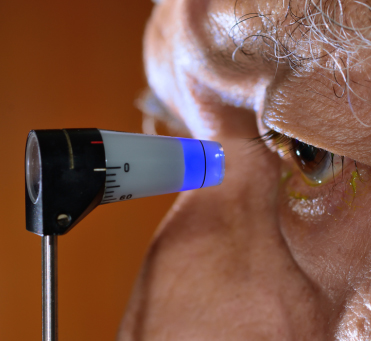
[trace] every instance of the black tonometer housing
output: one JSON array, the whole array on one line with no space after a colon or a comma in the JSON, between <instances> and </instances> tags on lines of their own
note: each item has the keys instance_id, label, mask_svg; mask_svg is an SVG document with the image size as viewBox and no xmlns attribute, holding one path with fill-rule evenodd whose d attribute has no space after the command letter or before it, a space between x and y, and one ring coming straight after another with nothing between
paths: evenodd
<instances>
[{"instance_id":1,"label":"black tonometer housing","mask_svg":"<svg viewBox=\"0 0 371 341\"><path fill-rule=\"evenodd\" d=\"M105 186L106 164L104 147L101 135L98 129L64 129L60 130L34 130L29 133L27 142L25 163L26 167L26 229L38 235L62 235L66 233L98 205L103 197Z\"/></svg>"}]
</instances>

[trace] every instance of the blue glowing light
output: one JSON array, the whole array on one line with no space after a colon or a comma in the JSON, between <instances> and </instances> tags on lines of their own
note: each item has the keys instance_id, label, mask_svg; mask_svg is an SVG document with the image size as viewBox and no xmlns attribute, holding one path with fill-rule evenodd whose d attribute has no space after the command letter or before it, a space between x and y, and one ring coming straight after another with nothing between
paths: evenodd
<instances>
[{"instance_id":1,"label":"blue glowing light","mask_svg":"<svg viewBox=\"0 0 371 341\"><path fill-rule=\"evenodd\" d=\"M224 159L224 153L220 144L216 142L195 140L191 139L179 138L183 148L185 169L184 180L181 190L182 191L218 185L223 181L225 164Z\"/></svg>"}]
</instances>

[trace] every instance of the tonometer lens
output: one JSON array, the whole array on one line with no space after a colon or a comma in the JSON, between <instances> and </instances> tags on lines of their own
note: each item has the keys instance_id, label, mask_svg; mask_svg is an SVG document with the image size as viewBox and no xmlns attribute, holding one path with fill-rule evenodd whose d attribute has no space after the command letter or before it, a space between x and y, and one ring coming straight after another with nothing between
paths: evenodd
<instances>
[{"instance_id":1,"label":"tonometer lens","mask_svg":"<svg viewBox=\"0 0 371 341\"><path fill-rule=\"evenodd\" d=\"M32 131L29 136L27 141L26 154L26 180L28 193L31 201L35 204L38 199L40 193L41 181L41 161L39 145L35 132Z\"/></svg>"}]
</instances>

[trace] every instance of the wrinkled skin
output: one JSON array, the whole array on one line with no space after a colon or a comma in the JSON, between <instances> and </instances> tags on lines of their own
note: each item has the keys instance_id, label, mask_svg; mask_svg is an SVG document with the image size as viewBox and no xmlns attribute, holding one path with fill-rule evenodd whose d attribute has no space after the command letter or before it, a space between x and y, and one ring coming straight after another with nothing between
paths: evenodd
<instances>
[{"instance_id":1,"label":"wrinkled skin","mask_svg":"<svg viewBox=\"0 0 371 341\"><path fill-rule=\"evenodd\" d=\"M232 55L236 47L230 37L230 31L235 22L234 10L235 0L165 0L156 6L147 28L145 39L145 63L149 85L175 116L183 120L194 137L219 141L224 147L226 158L226 175L222 185L181 194L156 233L121 326L118 340L312 340L371 340L371 246L370 242L371 176L371 129L356 120L346 97L335 97L333 87L334 72L316 68L313 61L298 73L285 63L267 62L258 52L252 57L239 53L233 62ZM272 129L338 155L345 156L342 171L330 175L325 183L319 186L309 185L292 159L282 158L263 146L253 153L247 139L266 133L267 129ZM353 99L353 105L361 121L370 124L368 99L370 65L365 61L351 71L355 90L367 100ZM273 20L285 16L286 8L278 1L249 0L240 2L237 9L238 17L248 13L271 13ZM244 34L252 34L259 29L261 21L249 20L243 23ZM357 161L358 175L353 161Z\"/></svg>"}]
</instances>

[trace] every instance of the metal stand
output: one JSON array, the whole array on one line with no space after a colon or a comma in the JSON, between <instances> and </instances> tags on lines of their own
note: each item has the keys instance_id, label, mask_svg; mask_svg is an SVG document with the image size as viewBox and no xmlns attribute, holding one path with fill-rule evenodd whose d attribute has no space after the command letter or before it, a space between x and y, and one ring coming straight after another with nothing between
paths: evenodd
<instances>
[{"instance_id":1,"label":"metal stand","mask_svg":"<svg viewBox=\"0 0 371 341\"><path fill-rule=\"evenodd\" d=\"M58 341L58 301L57 290L58 286L57 279L57 236L43 236L42 239L42 341Z\"/></svg>"}]
</instances>

